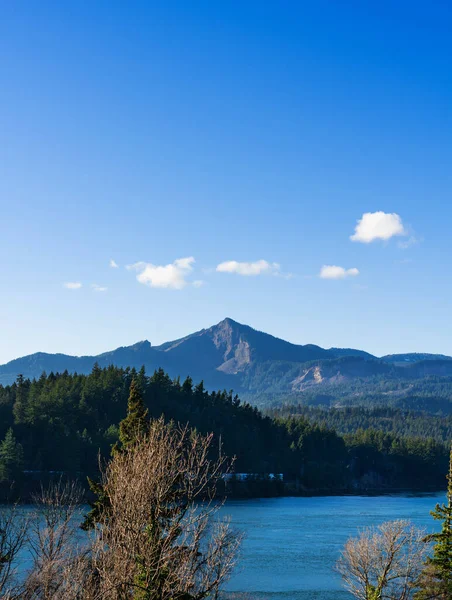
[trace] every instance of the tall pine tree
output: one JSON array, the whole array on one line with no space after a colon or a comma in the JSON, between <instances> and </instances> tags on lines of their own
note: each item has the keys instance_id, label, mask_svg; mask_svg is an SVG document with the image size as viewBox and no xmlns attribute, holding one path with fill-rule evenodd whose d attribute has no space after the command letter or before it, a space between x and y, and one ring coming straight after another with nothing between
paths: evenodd
<instances>
[{"instance_id":1,"label":"tall pine tree","mask_svg":"<svg viewBox=\"0 0 452 600\"><path fill-rule=\"evenodd\" d=\"M112 455L123 450L128 448L145 437L149 430L150 425L148 417L148 411L145 406L141 386L135 377L133 377L130 387L127 410L127 416L120 422L119 431L119 440L112 448ZM108 499L102 485L88 477L88 483L91 491L96 497L94 501L90 503L91 509L85 517L81 527L85 530L92 529L98 523L100 518L108 509Z\"/></svg>"},{"instance_id":2,"label":"tall pine tree","mask_svg":"<svg viewBox=\"0 0 452 600\"><path fill-rule=\"evenodd\" d=\"M126 418L121 421L119 428L119 442L114 449L118 450L125 449L136 443L140 439L146 436L149 430L149 426L148 411L145 407L141 387L135 377L131 383L128 401L127 414Z\"/></svg>"},{"instance_id":3,"label":"tall pine tree","mask_svg":"<svg viewBox=\"0 0 452 600\"><path fill-rule=\"evenodd\" d=\"M447 503L443 504L437 504L434 511L431 514L435 520L442 521L441 532L429 535L425 540L434 543L433 552L433 556L428 559L420 583L422 589L416 596L416 600L426 600L430 599L445 600L450 600L452 597L452 447L450 455L449 473L447 477L448 482L447 497Z\"/></svg>"},{"instance_id":4,"label":"tall pine tree","mask_svg":"<svg viewBox=\"0 0 452 600\"><path fill-rule=\"evenodd\" d=\"M7 432L5 437L0 446L0 481L7 480L11 480L21 475L21 470L23 467L23 450L21 444L17 443L16 439L11 428Z\"/></svg>"}]
</instances>

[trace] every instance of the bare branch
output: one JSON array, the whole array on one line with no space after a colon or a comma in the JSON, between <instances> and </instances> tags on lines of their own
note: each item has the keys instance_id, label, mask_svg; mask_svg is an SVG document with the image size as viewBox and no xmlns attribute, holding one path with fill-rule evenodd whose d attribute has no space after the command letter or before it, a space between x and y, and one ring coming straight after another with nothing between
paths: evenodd
<instances>
[{"instance_id":1,"label":"bare branch","mask_svg":"<svg viewBox=\"0 0 452 600\"><path fill-rule=\"evenodd\" d=\"M406 521L386 522L375 528L369 528L361 532L357 538L349 539L346 543L336 567L344 582L345 587L359 600L408 600L414 596L425 559L429 548L424 542L425 532L416 528Z\"/></svg>"}]
</instances>

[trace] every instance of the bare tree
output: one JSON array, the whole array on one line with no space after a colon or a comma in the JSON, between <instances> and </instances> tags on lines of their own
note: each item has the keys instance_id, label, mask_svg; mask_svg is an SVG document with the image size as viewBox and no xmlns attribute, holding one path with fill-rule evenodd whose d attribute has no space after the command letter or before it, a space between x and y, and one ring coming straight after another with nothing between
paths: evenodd
<instances>
[{"instance_id":1,"label":"bare tree","mask_svg":"<svg viewBox=\"0 0 452 600\"><path fill-rule=\"evenodd\" d=\"M21 590L17 576L18 564L18 558L25 545L26 541L28 525L28 520L25 514L16 505L4 507L0 509L0 598L10 599L18 597Z\"/></svg>"},{"instance_id":2,"label":"bare tree","mask_svg":"<svg viewBox=\"0 0 452 600\"><path fill-rule=\"evenodd\" d=\"M104 471L102 484L108 505L96 529L93 553L93 567L97 580L96 598L116 600L134 599L143 600L198 600L209 597L216 597L223 583L232 571L241 537L231 531L229 523L220 521L215 517L221 504L215 501L216 490L226 466L224 459L210 460L212 435L205 437L186 428L165 424L162 419L152 422L148 434L131 447L116 453Z\"/></svg>"},{"instance_id":3,"label":"bare tree","mask_svg":"<svg viewBox=\"0 0 452 600\"><path fill-rule=\"evenodd\" d=\"M29 524L28 543L27 545L32 558L32 567L26 579L22 597L27 600L55 600L71 597L67 589L77 583L73 580L77 572L77 581L82 579L81 567L86 570L87 566L86 558L86 544L82 544L79 528L81 505L83 494L77 483L65 483L61 480L34 496L35 513Z\"/></svg>"},{"instance_id":4,"label":"bare tree","mask_svg":"<svg viewBox=\"0 0 452 600\"><path fill-rule=\"evenodd\" d=\"M81 492L75 484L57 483L34 499L38 509L29 526L28 544L32 559L32 566L24 584L20 599L25 600L199 600L217 597L222 585L231 573L240 543L240 536L232 531L228 522L219 520L217 513L222 504L215 499L224 472L228 467L223 457L212 461L212 436L203 436L184 427L167 424L162 419L151 422L149 429L128 447L116 450L103 471L101 484L103 497L95 528L87 535L79 530Z\"/></svg>"},{"instance_id":5,"label":"bare tree","mask_svg":"<svg viewBox=\"0 0 452 600\"><path fill-rule=\"evenodd\" d=\"M412 598L417 590L417 583L429 548L425 541L425 532L416 528L406 521L400 521L386 522L379 526L366 529L356 538L351 538L346 543L336 567L344 582L345 587L359 600L408 600Z\"/></svg>"}]
</instances>

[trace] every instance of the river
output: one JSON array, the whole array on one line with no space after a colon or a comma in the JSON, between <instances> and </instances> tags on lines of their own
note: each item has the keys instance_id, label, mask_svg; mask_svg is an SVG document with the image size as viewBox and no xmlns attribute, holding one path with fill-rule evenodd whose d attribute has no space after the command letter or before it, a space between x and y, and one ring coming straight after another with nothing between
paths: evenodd
<instances>
[{"instance_id":1,"label":"river","mask_svg":"<svg viewBox=\"0 0 452 600\"><path fill-rule=\"evenodd\" d=\"M355 536L360 528L381 523L388 520L407 519L431 532L438 528L429 513L437 503L445 500L444 493L416 495L356 496L264 499L228 502L221 512L231 517L233 524L245 534L238 566L226 589L234 596L247 598L253 600L350 600L351 596L342 589L340 579L333 569L341 548L350 536Z\"/></svg>"}]
</instances>

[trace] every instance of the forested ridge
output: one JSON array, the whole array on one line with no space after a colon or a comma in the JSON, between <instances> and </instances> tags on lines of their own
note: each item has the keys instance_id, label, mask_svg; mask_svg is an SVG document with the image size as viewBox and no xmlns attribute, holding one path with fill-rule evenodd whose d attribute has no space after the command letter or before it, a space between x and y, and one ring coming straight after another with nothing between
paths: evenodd
<instances>
[{"instance_id":1,"label":"forested ridge","mask_svg":"<svg viewBox=\"0 0 452 600\"><path fill-rule=\"evenodd\" d=\"M448 425L438 434L440 424L435 420L427 435L419 428L392 427L385 430L379 426L378 415L351 413L352 427L340 425L347 420L331 412L331 421L321 412L309 411L294 415L287 413L264 415L256 408L227 391L207 392L202 382L195 385L189 376L185 381L171 379L161 368L148 377L143 368L139 371L114 367L100 368L96 364L89 375L51 373L31 381L19 376L14 384L0 388L0 478L4 486L51 471L63 472L82 478L96 473L99 453L106 458L118 437L118 424L125 416L131 381L135 379L141 390L150 417L154 418L164 415L166 420L189 424L202 433L215 432L215 446L227 455L236 457L235 468L236 473L250 473L263 480L240 488L231 482L232 491L238 493L280 493L339 492L404 488L428 489L444 487L444 476L448 463ZM271 473L284 473L284 487L277 483L270 485L266 478Z\"/></svg>"},{"instance_id":2,"label":"forested ridge","mask_svg":"<svg viewBox=\"0 0 452 600\"><path fill-rule=\"evenodd\" d=\"M431 438L441 442L448 443L452 438L452 415L432 414L425 411L420 411L401 409L385 406L350 406L336 407L308 406L299 404L276 409L271 409L265 412L274 418L293 416L307 419L310 423L314 423L324 427L334 429L339 435L354 433L361 429L372 429L404 437L412 437Z\"/></svg>"},{"instance_id":3,"label":"forested ridge","mask_svg":"<svg viewBox=\"0 0 452 600\"><path fill-rule=\"evenodd\" d=\"M331 382L325 382L320 386L314 386L298 391L283 393L278 391L279 381L278 376L270 368L264 376L269 380L274 377L275 391L271 393L271 385L262 387L263 391L258 396L259 407L267 410L283 406L292 410L293 405L318 406L326 408L351 406L366 407L385 406L403 410L423 412L434 414L452 414L452 376L429 375L419 379L409 378L396 378L393 373L372 374L367 377L357 377ZM243 397L252 401L256 398L254 394L244 393ZM257 381L259 377L259 372L255 375ZM408 368L401 370L408 372Z\"/></svg>"},{"instance_id":4,"label":"forested ridge","mask_svg":"<svg viewBox=\"0 0 452 600\"><path fill-rule=\"evenodd\" d=\"M19 358L0 366L0 385L12 385L20 372L25 378L38 379L43 371L89 374L96 363L101 369L111 366L140 369L143 364L149 374L160 367L172 377L188 374L196 381L203 380L207 389L234 389L242 399L262 408L277 406L286 401L333 406L340 405L372 405L379 404L415 410L451 412L452 382L452 358L443 355L417 354L394 355L378 358L362 350L333 348L326 349L310 344L300 345L290 343L227 318L217 324L179 339L155 347L147 340L98 355L77 357L61 354L37 353Z\"/></svg>"}]
</instances>

